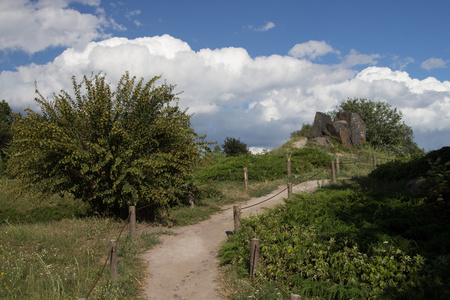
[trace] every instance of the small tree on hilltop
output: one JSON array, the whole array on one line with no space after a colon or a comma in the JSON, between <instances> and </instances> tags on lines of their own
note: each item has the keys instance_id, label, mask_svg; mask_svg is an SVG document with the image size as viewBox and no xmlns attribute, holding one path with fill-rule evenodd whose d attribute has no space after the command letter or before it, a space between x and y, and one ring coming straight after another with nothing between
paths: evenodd
<instances>
[{"instance_id":1,"label":"small tree on hilltop","mask_svg":"<svg viewBox=\"0 0 450 300\"><path fill-rule=\"evenodd\" d=\"M155 77L145 83L142 78L138 81L127 73L119 81L116 91L112 91L104 76L98 75L89 78L85 76L81 84L73 77L74 98L64 91L49 100L44 98L38 91L36 100L42 110L42 114L26 109L27 116L20 118L14 125L13 153L8 166L11 172L27 186L39 185L43 190L51 193L67 191L88 203L100 213L115 211L122 206L154 204L160 207L166 207L177 202L183 187L191 175L191 171L200 160L204 144L204 137L199 138L192 128L189 115L178 107L177 98L173 92L174 86L163 84L157 87L155 83L159 77Z\"/></svg>"},{"instance_id":2,"label":"small tree on hilltop","mask_svg":"<svg viewBox=\"0 0 450 300\"><path fill-rule=\"evenodd\" d=\"M312 128L312 126L311 124L307 124L303 123L302 127L300 130L296 130L296 131L290 133L290 137L291 139L294 138L303 137L307 138L310 137Z\"/></svg>"},{"instance_id":3,"label":"small tree on hilltop","mask_svg":"<svg viewBox=\"0 0 450 300\"><path fill-rule=\"evenodd\" d=\"M232 138L233 137L228 137L224 140L224 144L222 145L223 151L227 156L227 157L234 156L238 156L242 154L248 154L250 153L248 149L246 144L240 141L240 139Z\"/></svg>"},{"instance_id":4,"label":"small tree on hilltop","mask_svg":"<svg viewBox=\"0 0 450 300\"><path fill-rule=\"evenodd\" d=\"M367 125L366 139L370 144L374 146L388 149L402 155L415 155L425 153L417 145L414 141L413 130L402 121L403 113L396 108L393 108L390 104L383 102L376 102L361 98L349 99L342 101L335 111L331 113L335 114L340 111L358 113Z\"/></svg>"}]
</instances>

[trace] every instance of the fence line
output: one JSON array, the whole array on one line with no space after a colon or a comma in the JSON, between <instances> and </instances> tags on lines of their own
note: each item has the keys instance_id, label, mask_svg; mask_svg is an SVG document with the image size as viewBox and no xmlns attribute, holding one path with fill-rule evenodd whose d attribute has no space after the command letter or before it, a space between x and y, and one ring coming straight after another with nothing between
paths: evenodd
<instances>
[{"instance_id":1,"label":"fence line","mask_svg":"<svg viewBox=\"0 0 450 300\"><path fill-rule=\"evenodd\" d=\"M240 229L242 228L247 235L250 241L256 239L251 236L248 230L242 223L241 215L240 214L242 210L256 206L268 201L272 199L288 189L289 192L289 187L282 190L276 194L270 197L255 204L247 206L246 207L233 210L233 218L238 221L240 226L236 226L235 222L235 230L236 232L238 227ZM289 296L287 292L277 283L275 279L269 271L262 255L258 255L258 258L261 262L264 267L266 273L272 282L274 283L277 288L283 295L287 299L301 299L301 296L292 294ZM254 256L254 245L252 242L251 247L251 263L250 264L251 268L249 272L251 279L256 272L255 265L255 261L252 261L256 259ZM298 185L310 180L317 176L329 167L325 167L305 180L294 185ZM334 165L334 161L331 161L331 168L333 169ZM376 159L374 159L374 168L375 166ZM341 163L337 160L338 165ZM334 178L334 173L331 177Z\"/></svg>"},{"instance_id":2,"label":"fence line","mask_svg":"<svg viewBox=\"0 0 450 300\"><path fill-rule=\"evenodd\" d=\"M84 299L88 299L98 282L103 274L103 273L108 261L112 257L113 251L115 247L112 245L103 265L101 269L100 274L96 279L91 288ZM128 224L132 215L132 211L130 210L129 209L129 213L124 225L122 226L120 231L115 241L118 243L119 240L123 232L123 231ZM156 204L154 203L139 207L141 208L135 208L135 211L138 211L148 207ZM130 234L132 234L132 231L136 232L136 230L134 227L133 230L130 226ZM136 223L134 223L135 227Z\"/></svg>"}]
</instances>

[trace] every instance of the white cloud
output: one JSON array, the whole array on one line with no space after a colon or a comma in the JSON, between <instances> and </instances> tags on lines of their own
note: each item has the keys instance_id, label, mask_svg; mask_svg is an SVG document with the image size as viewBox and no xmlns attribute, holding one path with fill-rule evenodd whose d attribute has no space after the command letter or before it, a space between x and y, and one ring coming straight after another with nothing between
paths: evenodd
<instances>
[{"instance_id":1,"label":"white cloud","mask_svg":"<svg viewBox=\"0 0 450 300\"><path fill-rule=\"evenodd\" d=\"M252 26L251 25L247 27L250 30L264 32L269 30L275 27L276 26L273 22L267 21L265 25L256 28Z\"/></svg>"},{"instance_id":2,"label":"white cloud","mask_svg":"<svg viewBox=\"0 0 450 300\"><path fill-rule=\"evenodd\" d=\"M323 56L329 53L334 53L339 54L339 51L334 50L333 48L324 41L316 41L312 40L305 43L297 44L289 51L289 55L290 55L296 58L306 58L314 60L318 57Z\"/></svg>"},{"instance_id":3,"label":"white cloud","mask_svg":"<svg viewBox=\"0 0 450 300\"><path fill-rule=\"evenodd\" d=\"M422 63L421 66L423 69L430 70L437 68L446 68L447 66L448 61L446 61L441 58L430 58Z\"/></svg>"},{"instance_id":4,"label":"white cloud","mask_svg":"<svg viewBox=\"0 0 450 300\"><path fill-rule=\"evenodd\" d=\"M35 110L34 96L34 81L36 80L40 91L48 97L62 89L72 91L71 77L103 71L114 86L127 69L133 75L149 78L159 74L170 84L177 84L176 92L184 91L180 96L180 105L193 114L192 123L199 134L206 133L211 140L221 142L228 136L239 137L250 147L274 149L284 142L291 132L300 129L303 123L312 123L316 111L328 111L334 109L339 102L350 97L358 97L387 102L403 111L407 122L420 137L425 132L433 133L439 131L448 136L450 132L450 81L440 81L432 77L421 80L413 78L406 72L371 66L357 73L345 64L329 66L290 56L271 55L252 58L244 48L202 49L194 52L186 42L167 35L129 40L125 38L113 38L98 42L91 42L84 49L70 48L65 51L52 62L45 65L32 65L20 67L16 72L6 71L0 73L0 99L5 99L15 111L29 106ZM344 60L353 55L360 56L360 61L370 61L376 58L352 52ZM433 147L430 143L420 146ZM319 55L311 52L310 56Z\"/></svg>"},{"instance_id":5,"label":"white cloud","mask_svg":"<svg viewBox=\"0 0 450 300\"><path fill-rule=\"evenodd\" d=\"M404 59L401 59L397 56L395 56L393 57L394 61L393 66L394 68L399 70L402 71L411 63L414 63L415 61L412 57L408 57Z\"/></svg>"},{"instance_id":6,"label":"white cloud","mask_svg":"<svg viewBox=\"0 0 450 300\"><path fill-rule=\"evenodd\" d=\"M361 54L356 51L356 50L352 49L350 53L345 58L345 59L341 65L345 67L352 67L358 65L375 65L378 63L376 59L381 57L377 54L366 55L368 54Z\"/></svg>"},{"instance_id":7,"label":"white cloud","mask_svg":"<svg viewBox=\"0 0 450 300\"><path fill-rule=\"evenodd\" d=\"M106 37L102 32L102 28L107 25L103 15L83 14L75 10L68 8L69 2L79 2L86 5L95 6L99 6L100 0L81 0L77 1L63 0L41 0L37 1L21 0L4 0L0 2L0 50L21 50L31 54L45 49L49 47L60 46L84 46L91 41L97 39Z\"/></svg>"}]
</instances>

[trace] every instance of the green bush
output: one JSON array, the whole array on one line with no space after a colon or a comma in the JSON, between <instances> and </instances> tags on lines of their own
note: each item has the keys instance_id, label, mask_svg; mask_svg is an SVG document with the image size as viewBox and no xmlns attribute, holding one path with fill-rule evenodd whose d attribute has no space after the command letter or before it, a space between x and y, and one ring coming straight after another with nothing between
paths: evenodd
<instances>
[{"instance_id":1,"label":"green bush","mask_svg":"<svg viewBox=\"0 0 450 300\"><path fill-rule=\"evenodd\" d=\"M424 299L431 295L444 295L450 293L450 257L445 249L450 247L448 236L448 223L437 222L423 204L419 204L413 199L398 197L389 198L383 197L376 198L362 192L360 186L356 185L346 190L330 190L324 189L314 194L299 194L287 200L285 206L279 206L260 216L244 220L245 229L240 234L233 236L220 252L222 264L236 264L242 270L246 270L249 263L249 243L247 233L260 239L260 251L269 272L284 289L308 297L318 297L322 299L365 299L384 298ZM264 270L260 269L261 276L266 276Z\"/></svg>"},{"instance_id":2,"label":"green bush","mask_svg":"<svg viewBox=\"0 0 450 300\"><path fill-rule=\"evenodd\" d=\"M393 161L381 165L368 176L372 179L390 181L403 180L426 176L427 172L431 170L432 164L437 162L439 159L439 165L445 165L450 159L450 147L444 147L438 150L432 151L423 156L413 157L403 157Z\"/></svg>"},{"instance_id":3,"label":"green bush","mask_svg":"<svg viewBox=\"0 0 450 300\"><path fill-rule=\"evenodd\" d=\"M243 169L247 167L249 180L259 181L281 179L287 176L286 165L287 157L282 155L273 155L267 154L265 155L241 155L220 160L213 165L204 169L197 174L197 178L201 181L214 180L219 180L242 181L244 177ZM315 168L321 168L328 167L333 157L322 150L318 148L303 148L293 152L291 156L291 174L300 174L311 170Z\"/></svg>"}]
</instances>

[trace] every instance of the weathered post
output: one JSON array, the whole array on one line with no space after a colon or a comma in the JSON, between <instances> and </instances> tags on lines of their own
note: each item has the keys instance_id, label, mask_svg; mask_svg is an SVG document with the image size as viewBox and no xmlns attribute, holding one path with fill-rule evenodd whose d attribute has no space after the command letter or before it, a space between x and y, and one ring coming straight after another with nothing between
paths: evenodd
<instances>
[{"instance_id":1,"label":"weathered post","mask_svg":"<svg viewBox=\"0 0 450 300\"><path fill-rule=\"evenodd\" d=\"M377 167L377 159L375 155L373 157L373 169L376 169Z\"/></svg>"},{"instance_id":2,"label":"weathered post","mask_svg":"<svg viewBox=\"0 0 450 300\"><path fill-rule=\"evenodd\" d=\"M245 189L248 190L248 173L247 168L244 168L244 177L245 185Z\"/></svg>"},{"instance_id":3,"label":"weathered post","mask_svg":"<svg viewBox=\"0 0 450 300\"><path fill-rule=\"evenodd\" d=\"M340 162L339 157L336 157L336 172L338 178L340 174Z\"/></svg>"},{"instance_id":4,"label":"weathered post","mask_svg":"<svg viewBox=\"0 0 450 300\"><path fill-rule=\"evenodd\" d=\"M333 159L331 162L331 178L332 182L335 182L336 177L334 176L336 176L335 169L335 163Z\"/></svg>"},{"instance_id":5,"label":"weathered post","mask_svg":"<svg viewBox=\"0 0 450 300\"><path fill-rule=\"evenodd\" d=\"M291 175L291 159L289 158L287 158L287 177L289 178Z\"/></svg>"},{"instance_id":6,"label":"weathered post","mask_svg":"<svg viewBox=\"0 0 450 300\"><path fill-rule=\"evenodd\" d=\"M291 183L287 183L288 198L290 197L293 191L293 184Z\"/></svg>"},{"instance_id":7,"label":"weathered post","mask_svg":"<svg viewBox=\"0 0 450 300\"><path fill-rule=\"evenodd\" d=\"M259 243L260 243L259 239L255 238L252 238L251 241L251 249L250 268L250 277L253 278L256 274L258 268L259 262Z\"/></svg>"},{"instance_id":8,"label":"weathered post","mask_svg":"<svg viewBox=\"0 0 450 300\"><path fill-rule=\"evenodd\" d=\"M134 206L130 206L129 209L130 218L129 223L130 231L130 235L133 239L136 235L136 207Z\"/></svg>"},{"instance_id":9,"label":"weathered post","mask_svg":"<svg viewBox=\"0 0 450 300\"><path fill-rule=\"evenodd\" d=\"M110 261L111 279L114 280L118 275L118 260L117 241L115 240L110 240L111 254Z\"/></svg>"},{"instance_id":10,"label":"weathered post","mask_svg":"<svg viewBox=\"0 0 450 300\"><path fill-rule=\"evenodd\" d=\"M190 207L190 208L194 208L195 207L194 200L193 184L191 182L188 186L188 196Z\"/></svg>"},{"instance_id":11,"label":"weathered post","mask_svg":"<svg viewBox=\"0 0 450 300\"><path fill-rule=\"evenodd\" d=\"M237 234L241 226L241 206L239 205L234 205L233 208L234 227L234 233Z\"/></svg>"}]
</instances>

